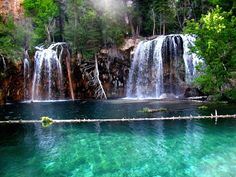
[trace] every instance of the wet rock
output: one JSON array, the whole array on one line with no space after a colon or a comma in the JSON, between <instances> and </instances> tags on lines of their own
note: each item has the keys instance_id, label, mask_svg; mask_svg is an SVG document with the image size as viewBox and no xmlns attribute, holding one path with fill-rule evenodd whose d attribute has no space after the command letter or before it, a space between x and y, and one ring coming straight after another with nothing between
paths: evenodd
<instances>
[{"instance_id":1,"label":"wet rock","mask_svg":"<svg viewBox=\"0 0 236 177\"><path fill-rule=\"evenodd\" d=\"M0 89L0 105L4 105L5 103L5 94L4 94L2 89Z\"/></svg>"},{"instance_id":2,"label":"wet rock","mask_svg":"<svg viewBox=\"0 0 236 177\"><path fill-rule=\"evenodd\" d=\"M132 49L130 48L135 48L141 40L140 38L127 38L129 39L125 39L125 41L123 45L120 49L123 51L126 51Z\"/></svg>"},{"instance_id":3,"label":"wet rock","mask_svg":"<svg viewBox=\"0 0 236 177\"><path fill-rule=\"evenodd\" d=\"M103 49L101 49L97 56L98 66L100 79L108 98L125 97L126 93L126 87L128 79L131 62L131 56L130 54L139 41L138 39L127 39L123 47L120 48L114 47ZM94 98L95 93L95 86L89 81L93 77L94 63L94 59L86 60L82 59L77 64L76 62L75 67L73 72L76 85L75 89L75 93L78 98Z\"/></svg>"},{"instance_id":4,"label":"wet rock","mask_svg":"<svg viewBox=\"0 0 236 177\"><path fill-rule=\"evenodd\" d=\"M193 97L204 96L204 93L199 90L200 89L194 88L190 88L190 87L186 89L184 95L184 97Z\"/></svg>"}]
</instances>

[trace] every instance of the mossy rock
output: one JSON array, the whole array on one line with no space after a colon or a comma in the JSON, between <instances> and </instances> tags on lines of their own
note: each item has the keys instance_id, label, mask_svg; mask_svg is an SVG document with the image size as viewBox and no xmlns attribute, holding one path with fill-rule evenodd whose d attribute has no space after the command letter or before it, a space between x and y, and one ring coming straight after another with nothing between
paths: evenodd
<instances>
[{"instance_id":1,"label":"mossy rock","mask_svg":"<svg viewBox=\"0 0 236 177\"><path fill-rule=\"evenodd\" d=\"M208 109L208 107L204 105L200 106L199 105L198 109L204 110Z\"/></svg>"},{"instance_id":2,"label":"mossy rock","mask_svg":"<svg viewBox=\"0 0 236 177\"><path fill-rule=\"evenodd\" d=\"M140 112L148 113L161 112L166 112L169 110L166 108L153 109L146 107L142 108L144 109L137 111Z\"/></svg>"},{"instance_id":3,"label":"mossy rock","mask_svg":"<svg viewBox=\"0 0 236 177\"><path fill-rule=\"evenodd\" d=\"M42 126L46 128L47 127L53 124L53 119L52 119L48 117L44 116L42 117L41 118Z\"/></svg>"}]
</instances>

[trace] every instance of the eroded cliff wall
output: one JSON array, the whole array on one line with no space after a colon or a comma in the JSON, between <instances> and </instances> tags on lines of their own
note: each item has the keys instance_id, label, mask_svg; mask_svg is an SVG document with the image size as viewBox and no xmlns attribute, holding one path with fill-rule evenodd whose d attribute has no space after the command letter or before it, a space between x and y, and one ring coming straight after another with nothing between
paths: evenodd
<instances>
[{"instance_id":1,"label":"eroded cliff wall","mask_svg":"<svg viewBox=\"0 0 236 177\"><path fill-rule=\"evenodd\" d=\"M11 14L13 15L15 21L16 21L20 20L23 16L23 9L22 4L23 0L0 0L0 14L5 16Z\"/></svg>"}]
</instances>

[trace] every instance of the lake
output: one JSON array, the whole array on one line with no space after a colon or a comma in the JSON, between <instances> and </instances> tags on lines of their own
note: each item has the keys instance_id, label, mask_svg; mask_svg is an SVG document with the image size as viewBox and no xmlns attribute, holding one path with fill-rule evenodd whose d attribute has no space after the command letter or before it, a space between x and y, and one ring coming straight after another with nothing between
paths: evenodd
<instances>
[{"instance_id":1,"label":"lake","mask_svg":"<svg viewBox=\"0 0 236 177\"><path fill-rule=\"evenodd\" d=\"M0 125L0 176L74 176L108 176L106 177L117 176L191 176L235 176L236 172L236 120L232 119L225 120L219 119L216 126L214 120L191 120L136 122L96 123L66 124L57 124L44 128L40 124L20 125ZM209 115L217 109L219 114L235 114L236 110L236 105L216 104L212 105L189 101L134 100L116 99L118 100L96 101L85 101L81 100L75 101L48 102L38 103L23 103L11 104L0 107L0 120L14 120L18 119L37 120L42 116L46 116L56 119L112 118L131 118L176 116L197 115ZM145 113L140 111L145 107L154 109L163 108L167 108L168 112ZM197 108L202 105L207 105L208 109L202 110Z\"/></svg>"}]
</instances>

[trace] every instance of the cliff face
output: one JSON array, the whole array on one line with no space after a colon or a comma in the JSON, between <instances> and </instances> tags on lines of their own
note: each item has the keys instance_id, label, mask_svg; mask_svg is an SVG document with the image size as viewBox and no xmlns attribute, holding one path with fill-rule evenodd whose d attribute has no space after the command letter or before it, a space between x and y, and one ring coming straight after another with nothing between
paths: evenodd
<instances>
[{"instance_id":1,"label":"cliff face","mask_svg":"<svg viewBox=\"0 0 236 177\"><path fill-rule=\"evenodd\" d=\"M103 49L98 53L97 57L98 62L99 78L102 84L107 97L109 98L124 97L126 92L126 83L127 83L130 64L130 50L132 49L126 51L122 51L118 49ZM97 85L92 82L94 76L91 77L90 75L93 74L95 66L94 60L78 60L75 65L74 72L74 89L76 97L84 99L89 98L98 98L96 92Z\"/></svg>"},{"instance_id":2,"label":"cliff face","mask_svg":"<svg viewBox=\"0 0 236 177\"><path fill-rule=\"evenodd\" d=\"M23 9L22 4L23 0L0 0L0 14L5 16L9 14L12 14L15 20L16 21L20 20L22 18L23 14Z\"/></svg>"}]
</instances>

